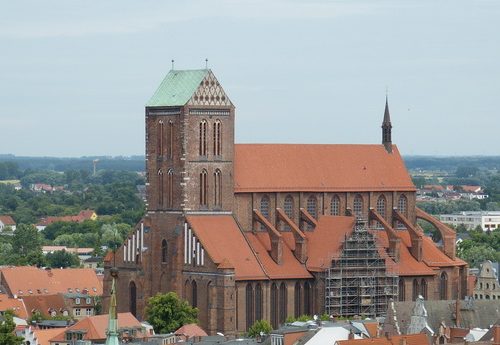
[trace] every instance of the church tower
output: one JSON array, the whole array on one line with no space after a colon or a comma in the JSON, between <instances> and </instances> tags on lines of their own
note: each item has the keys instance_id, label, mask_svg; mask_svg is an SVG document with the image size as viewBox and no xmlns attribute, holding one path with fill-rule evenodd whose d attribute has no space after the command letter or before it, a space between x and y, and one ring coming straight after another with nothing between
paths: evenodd
<instances>
[{"instance_id":1,"label":"church tower","mask_svg":"<svg viewBox=\"0 0 500 345\"><path fill-rule=\"evenodd\" d=\"M392 126L390 118L390 116L388 104L388 99L386 95L386 99L385 108L383 122L381 127L382 129L382 143L384 146L387 152L392 153L392 137L391 139Z\"/></svg>"},{"instance_id":2,"label":"church tower","mask_svg":"<svg viewBox=\"0 0 500 345\"><path fill-rule=\"evenodd\" d=\"M167 75L146 106L146 160L147 182L147 212L210 212L231 211L233 204L234 107L210 69L201 70L171 70Z\"/></svg>"}]
</instances>

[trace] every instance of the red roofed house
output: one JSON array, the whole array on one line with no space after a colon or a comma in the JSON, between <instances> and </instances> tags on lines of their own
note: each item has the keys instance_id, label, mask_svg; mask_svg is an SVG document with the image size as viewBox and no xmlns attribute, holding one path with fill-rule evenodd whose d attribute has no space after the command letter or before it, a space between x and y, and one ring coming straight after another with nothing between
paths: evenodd
<instances>
[{"instance_id":1,"label":"red roofed house","mask_svg":"<svg viewBox=\"0 0 500 345\"><path fill-rule=\"evenodd\" d=\"M0 232L4 230L5 227L9 227L13 230L17 229L16 228L16 224L12 217L8 215L0 215Z\"/></svg>"},{"instance_id":2,"label":"red roofed house","mask_svg":"<svg viewBox=\"0 0 500 345\"><path fill-rule=\"evenodd\" d=\"M18 297L34 295L48 295L60 293L84 293L93 296L102 296L102 283L98 278L94 270L84 268L50 269L42 269L31 266L19 266L17 267L0 267L0 285L3 291L11 297Z\"/></svg>"},{"instance_id":3,"label":"red roofed house","mask_svg":"<svg viewBox=\"0 0 500 345\"><path fill-rule=\"evenodd\" d=\"M199 309L200 326L210 333L234 334L246 331L255 320L267 319L276 327L289 316L321 314L325 312L341 316L375 316L385 313L389 299L410 300L421 294L427 299L454 299L456 294L465 295L467 264L455 257L455 232L416 207L416 190L396 146L392 144L389 108L386 101L382 132L382 143L370 145L254 144L234 144L235 108L210 69L185 71L171 70L146 106L147 213L114 256L108 255L105 260L105 305L111 284L109 269L115 264L119 270L118 287L119 309L143 317L147 298L159 292L175 291ZM416 223L417 219L428 221L438 229L443 239L442 249L428 239Z\"/></svg>"},{"instance_id":4,"label":"red roofed house","mask_svg":"<svg viewBox=\"0 0 500 345\"><path fill-rule=\"evenodd\" d=\"M44 218L40 219L36 226L39 231L43 230L47 226L56 222L76 222L80 223L86 220L97 220L97 215L95 211L89 210L81 210L77 215L63 216L55 217L57 216L51 216Z\"/></svg>"}]
</instances>

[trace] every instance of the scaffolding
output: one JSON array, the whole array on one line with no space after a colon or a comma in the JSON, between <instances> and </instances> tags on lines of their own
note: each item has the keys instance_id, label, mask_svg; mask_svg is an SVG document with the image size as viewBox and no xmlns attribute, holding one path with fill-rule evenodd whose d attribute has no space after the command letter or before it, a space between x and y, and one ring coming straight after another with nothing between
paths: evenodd
<instances>
[{"instance_id":1,"label":"scaffolding","mask_svg":"<svg viewBox=\"0 0 500 345\"><path fill-rule=\"evenodd\" d=\"M358 219L352 234L344 239L340 254L333 258L331 266L325 273L325 312L335 317L351 317L355 316L368 317L384 316L390 299L396 300L398 295L398 278L391 266L391 260L385 254L385 249L377 244L372 233L368 230L365 220Z\"/></svg>"}]
</instances>

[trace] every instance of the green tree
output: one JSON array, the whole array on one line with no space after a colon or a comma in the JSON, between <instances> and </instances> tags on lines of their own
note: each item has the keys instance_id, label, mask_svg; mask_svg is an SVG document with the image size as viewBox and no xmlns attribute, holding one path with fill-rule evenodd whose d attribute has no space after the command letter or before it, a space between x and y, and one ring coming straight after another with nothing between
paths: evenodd
<instances>
[{"instance_id":1,"label":"green tree","mask_svg":"<svg viewBox=\"0 0 500 345\"><path fill-rule=\"evenodd\" d=\"M76 254L66 252L64 249L60 251L55 251L46 255L46 264L52 268L57 268L78 267L80 264L80 260Z\"/></svg>"},{"instance_id":2,"label":"green tree","mask_svg":"<svg viewBox=\"0 0 500 345\"><path fill-rule=\"evenodd\" d=\"M13 236L12 237L12 247L15 248L15 255L18 259L18 264L22 265L26 264L30 265L37 264L41 264L43 259L41 248L42 242L41 236L36 228L31 225L21 224L17 226Z\"/></svg>"},{"instance_id":3,"label":"green tree","mask_svg":"<svg viewBox=\"0 0 500 345\"><path fill-rule=\"evenodd\" d=\"M266 320L258 320L249 328L248 332L248 336L252 338L255 338L261 334L268 334L272 331L272 327L270 323Z\"/></svg>"},{"instance_id":4,"label":"green tree","mask_svg":"<svg viewBox=\"0 0 500 345\"><path fill-rule=\"evenodd\" d=\"M13 320L13 312L9 310L4 313L3 316L0 316L0 344L5 345L21 345L24 339L15 335L14 332L16 326Z\"/></svg>"},{"instance_id":5,"label":"green tree","mask_svg":"<svg viewBox=\"0 0 500 345\"><path fill-rule=\"evenodd\" d=\"M190 306L187 301L180 299L175 292L169 292L165 294L159 293L148 299L146 310L146 319L153 327L156 333L169 333L174 331L185 324L197 323L197 317L198 309Z\"/></svg>"}]
</instances>

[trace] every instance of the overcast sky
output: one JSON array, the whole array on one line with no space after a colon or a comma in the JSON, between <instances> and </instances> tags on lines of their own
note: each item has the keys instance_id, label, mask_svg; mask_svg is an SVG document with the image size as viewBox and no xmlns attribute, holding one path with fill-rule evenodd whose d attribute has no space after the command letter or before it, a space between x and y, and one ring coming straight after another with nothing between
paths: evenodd
<instances>
[{"instance_id":1,"label":"overcast sky","mask_svg":"<svg viewBox=\"0 0 500 345\"><path fill-rule=\"evenodd\" d=\"M500 155L500 1L348 0L344 1L320 0L287 1L283 0L140 1L0 0L0 152L21 155L75 156L86 155L131 155L144 153L144 106L170 68L174 58L176 70L204 68L206 59L236 107L236 143L380 143L381 125L387 86L393 126L393 140L405 155Z\"/></svg>"}]
</instances>

